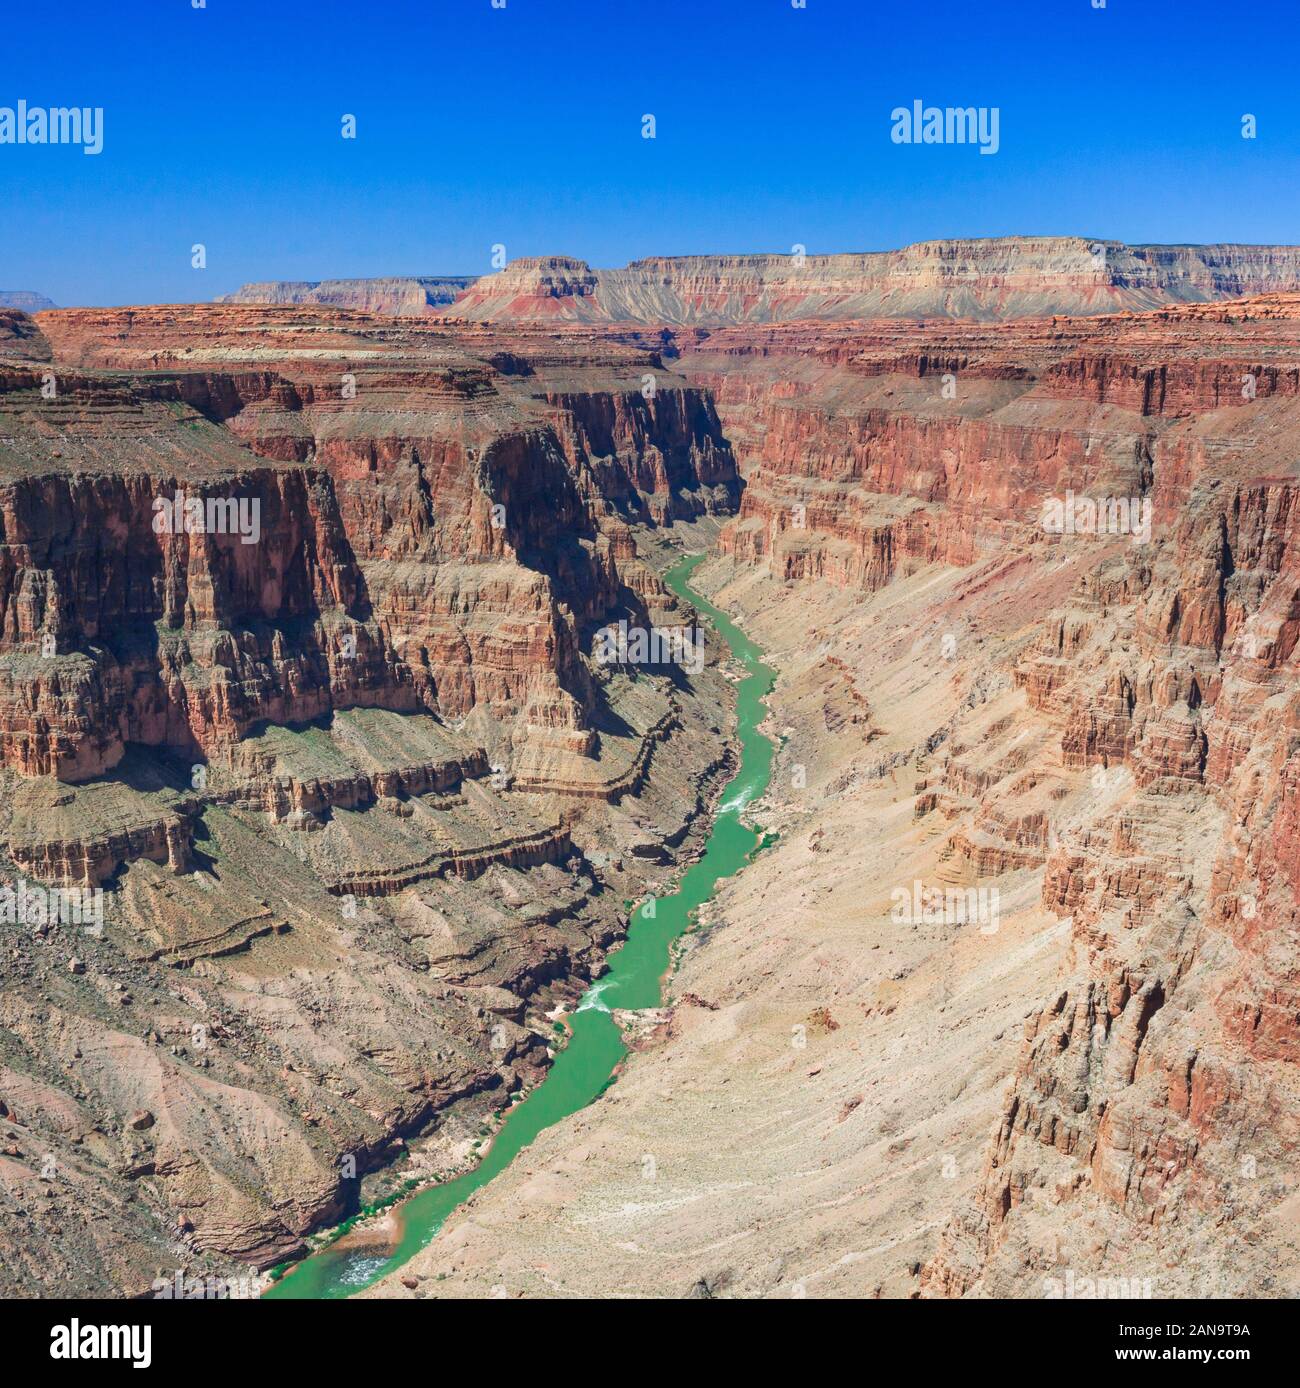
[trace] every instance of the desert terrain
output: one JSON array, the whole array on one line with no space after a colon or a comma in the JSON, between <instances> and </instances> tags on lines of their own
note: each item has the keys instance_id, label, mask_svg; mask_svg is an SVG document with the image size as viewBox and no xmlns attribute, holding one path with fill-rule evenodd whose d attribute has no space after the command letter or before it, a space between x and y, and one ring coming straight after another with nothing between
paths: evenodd
<instances>
[{"instance_id":1,"label":"desert terrain","mask_svg":"<svg viewBox=\"0 0 1300 1388\"><path fill-rule=\"evenodd\" d=\"M0 842L5 880L32 892L101 892L102 919L0 918L0 1293L140 1294L173 1270L265 1269L293 1258L358 1208L474 1163L511 1098L537 1087L555 1050L555 1017L600 974L636 900L669 884L698 852L734 754L731 678L715 646L699 671L604 664L593 642L609 622L664 628L694 621L660 580L678 554L707 551L694 585L741 624L778 672L766 730L779 747L769 792L749 810L770 841L703 911L657 1008L623 1018L633 1051L598 1100L548 1130L373 1296L1050 1297L1085 1285L1216 1296L1295 1295L1300 779L1296 426L1300 416L1300 297L1294 247L1123 247L1074 237L926 244L882 257L694 257L597 272L561 256L482 277L253 285L217 304L0 312ZM169 524L196 497L204 526Z\"/></svg>"}]
</instances>

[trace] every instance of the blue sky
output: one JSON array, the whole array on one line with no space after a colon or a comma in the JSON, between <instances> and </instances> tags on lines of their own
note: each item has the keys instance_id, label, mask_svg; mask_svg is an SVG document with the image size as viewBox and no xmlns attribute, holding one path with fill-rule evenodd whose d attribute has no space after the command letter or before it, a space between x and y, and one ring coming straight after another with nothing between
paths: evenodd
<instances>
[{"instance_id":1,"label":"blue sky","mask_svg":"<svg viewBox=\"0 0 1300 1388\"><path fill-rule=\"evenodd\" d=\"M40 290L62 304L206 300L249 279L488 271L494 243L515 256L564 252L609 266L643 255L756 250L872 250L943 236L1065 232L1135 241L1300 241L1300 110L1294 78L1294 3L1271 0L1245 7L1194 0L974 0L809 0L801 11L784 0L511 0L502 11L484 0L246 0L80 0L20 6L9 0L0 29L0 106L103 106L105 151L92 157L75 148L0 145L0 287ZM889 112L918 98L931 105L999 107L1001 150L892 144ZM1258 117L1258 139L1241 139L1241 116ZM207 269L190 268L193 243L207 246ZM341 139L343 114L357 116L358 139ZM641 138L642 114L656 115L657 138Z\"/></svg>"}]
</instances>

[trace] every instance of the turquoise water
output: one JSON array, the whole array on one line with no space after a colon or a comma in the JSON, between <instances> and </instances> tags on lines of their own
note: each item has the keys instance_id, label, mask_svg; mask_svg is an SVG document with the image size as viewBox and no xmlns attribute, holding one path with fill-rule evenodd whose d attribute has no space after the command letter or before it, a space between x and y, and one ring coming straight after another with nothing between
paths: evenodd
<instances>
[{"instance_id":1,"label":"turquoise water","mask_svg":"<svg viewBox=\"0 0 1300 1388\"><path fill-rule=\"evenodd\" d=\"M395 1271L431 1242L449 1215L472 1194L485 1186L544 1130L590 1103L608 1084L627 1050L610 1008L639 1009L660 1006L673 941L689 927L691 913L711 896L720 881L739 872L758 843L758 835L740 820L742 808L765 793L771 773L773 744L757 730L766 713L762 700L771 688L776 673L761 662L762 653L727 616L691 590L688 580L705 555L695 555L678 562L664 578L670 588L705 614L748 673L737 686L740 767L725 789L703 855L684 874L676 892L657 901L633 912L625 944L609 957L609 970L589 988L569 1021L570 1036L542 1082L524 1101L511 1109L478 1167L453 1180L417 1192L395 1209L402 1233L391 1255L371 1248L350 1248L344 1239L301 1261L267 1291L267 1298L343 1298Z\"/></svg>"}]
</instances>

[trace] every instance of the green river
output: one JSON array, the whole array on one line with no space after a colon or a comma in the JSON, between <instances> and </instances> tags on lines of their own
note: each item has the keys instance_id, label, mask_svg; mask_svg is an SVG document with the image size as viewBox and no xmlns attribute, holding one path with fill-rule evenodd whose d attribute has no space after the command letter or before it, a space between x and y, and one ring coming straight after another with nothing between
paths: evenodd
<instances>
[{"instance_id":1,"label":"green river","mask_svg":"<svg viewBox=\"0 0 1300 1388\"><path fill-rule=\"evenodd\" d=\"M741 749L740 768L725 789L702 857L685 872L675 893L633 912L626 942L609 957L609 970L590 987L568 1020L570 1034L543 1081L525 1100L510 1109L486 1154L474 1169L450 1181L414 1192L392 1211L400 1230L395 1248L350 1247L346 1237L297 1263L264 1294L270 1298L345 1298L398 1269L434 1238L450 1214L509 1165L541 1132L590 1103L606 1088L627 1050L610 1008L639 1009L660 1006L673 941L691 926L691 913L711 896L718 882L740 871L759 842L758 835L741 820L743 807L763 794L769 781L774 746L758 729L765 715L763 700L774 682L775 672L761 662L761 652L727 616L690 589L688 580L705 555L686 556L664 578L671 590L706 614L748 673L738 684L738 733Z\"/></svg>"}]
</instances>

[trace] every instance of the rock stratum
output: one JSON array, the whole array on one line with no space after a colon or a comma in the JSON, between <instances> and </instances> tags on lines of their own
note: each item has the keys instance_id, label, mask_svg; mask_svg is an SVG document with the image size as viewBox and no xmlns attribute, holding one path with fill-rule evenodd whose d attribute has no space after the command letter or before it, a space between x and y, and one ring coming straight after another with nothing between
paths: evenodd
<instances>
[{"instance_id":1,"label":"rock stratum","mask_svg":"<svg viewBox=\"0 0 1300 1388\"><path fill-rule=\"evenodd\" d=\"M465 1165L493 1117L544 1072L554 1006L573 1002L626 928L622 904L690 855L710 787L726 766L720 675L606 665L592 656L593 631L610 619L645 625L688 620L639 556L633 530L735 511L740 483L711 398L634 341L573 344L549 332L466 330L316 306L209 305L0 315L0 1291L13 1295L147 1291L157 1275L274 1263L303 1250L304 1237L401 1181Z\"/></svg>"},{"instance_id":2,"label":"rock stratum","mask_svg":"<svg viewBox=\"0 0 1300 1388\"><path fill-rule=\"evenodd\" d=\"M716 550L694 581L743 621L781 673L770 701L779 753L758 821L777 836L703 911L660 1009L624 1017L633 1053L598 1101L545 1133L377 1295L1012 1296L1296 1295L1300 864L1299 293L1253 292L1292 252L1166 248L1184 289L1154 307L1093 299L1066 315L1003 285L1014 321L904 320L532 322L531 300L496 315L491 277L471 287L449 317L365 312L307 302L0 313L0 827L7 878L27 889L103 892L102 929L0 918L0 1276L10 1292L146 1289L160 1272L275 1263L359 1203L473 1160L503 1107L545 1072L554 1016L600 971L634 900L689 862L729 756L728 672L609 668L592 655L600 624L688 622L655 575L680 546ZM155 505L181 492L257 529L160 530Z\"/></svg>"},{"instance_id":3,"label":"rock stratum","mask_svg":"<svg viewBox=\"0 0 1300 1388\"><path fill-rule=\"evenodd\" d=\"M899 679L922 682L903 719L925 735L914 747L905 853L930 838L939 860L914 875L942 888L1000 885L1002 899L1045 923L1028 941L939 922L956 940L947 985L957 997L968 987L959 958L971 949L973 971L1024 966L1022 948L1063 949L1046 994L1008 1034L1019 1046L987 1140L967 1170L973 1187L918 1263L916 1288L924 1294L1058 1295L1067 1278L1151 1287L1156 1295L1293 1295L1300 1273L1295 1236L1297 893L1287 829L1296 742L1294 507L1300 470L1293 444L1300 380L1300 297L1270 296L1243 302L983 329L892 329L809 345L779 331L737 370L718 337L702 345L699 380L728 364L720 409L734 439L744 431L755 453L741 514L722 546L794 586L810 581L897 597L877 630L896 660L853 673L879 731L868 757L886 752ZM1094 499L1115 523L1060 530L1054 505L1072 495ZM781 373L776 400L759 385L792 347L801 364Z\"/></svg>"},{"instance_id":4,"label":"rock stratum","mask_svg":"<svg viewBox=\"0 0 1300 1388\"><path fill-rule=\"evenodd\" d=\"M788 324L672 333L675 369L712 392L747 485L698 584L737 614L782 673L770 702L781 751L757 821L780 838L712 902L659 1011L628 1022L635 1054L601 1101L547 1134L454 1217L405 1272L367 1294L404 1297L627 1294L701 1296L1294 1296L1300 1288L1297 1212L1300 879L1297 875L1297 535L1300 296L1270 295L1238 302L1008 324Z\"/></svg>"},{"instance_id":5,"label":"rock stratum","mask_svg":"<svg viewBox=\"0 0 1300 1388\"><path fill-rule=\"evenodd\" d=\"M479 321L620 322L718 327L743 323L881 318L948 318L995 321L1055 314L1101 314L1187 302L1214 301L1273 291L1300 290L1300 246L1145 246L1077 237L1011 237L923 242L890 252L824 255L788 254L661 257L636 261L621 269L593 269L584 261L567 257L522 258L469 286L445 313Z\"/></svg>"},{"instance_id":6,"label":"rock stratum","mask_svg":"<svg viewBox=\"0 0 1300 1388\"><path fill-rule=\"evenodd\" d=\"M405 316L420 315L450 304L476 281L477 276L442 276L408 277L389 277L337 279L324 281L271 281L245 284L231 294L217 297L218 303L269 305L313 305L342 307L366 312ZM35 307L53 307L47 303Z\"/></svg>"}]
</instances>

